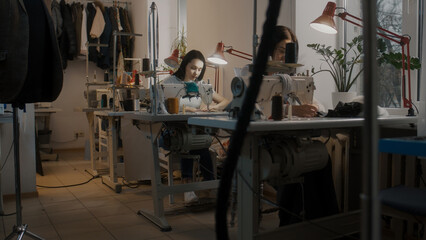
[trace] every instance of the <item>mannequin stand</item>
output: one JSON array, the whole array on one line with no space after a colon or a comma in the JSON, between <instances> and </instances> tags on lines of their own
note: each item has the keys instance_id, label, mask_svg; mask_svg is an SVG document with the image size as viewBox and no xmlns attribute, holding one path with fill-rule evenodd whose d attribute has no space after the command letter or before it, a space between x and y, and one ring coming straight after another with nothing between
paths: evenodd
<instances>
[{"instance_id":1,"label":"mannequin stand","mask_svg":"<svg viewBox=\"0 0 426 240\"><path fill-rule=\"evenodd\" d=\"M16 220L17 222L13 229L12 233L7 236L4 240L10 240L16 233L17 237L17 240L21 240L26 233L29 236L34 239L43 240L44 239L27 230L28 224L22 224L22 217L21 194L20 170L19 146L19 126L18 111L18 107L13 103L13 134L14 138L13 142L14 146L15 180L16 207Z\"/></svg>"}]
</instances>

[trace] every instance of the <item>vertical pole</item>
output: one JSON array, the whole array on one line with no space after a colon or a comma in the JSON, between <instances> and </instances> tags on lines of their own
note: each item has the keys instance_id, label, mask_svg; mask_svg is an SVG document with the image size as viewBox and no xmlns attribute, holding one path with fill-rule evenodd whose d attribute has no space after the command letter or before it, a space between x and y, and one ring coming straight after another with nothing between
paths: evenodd
<instances>
[{"instance_id":1,"label":"vertical pole","mask_svg":"<svg viewBox=\"0 0 426 240\"><path fill-rule=\"evenodd\" d=\"M152 88L153 94L153 114L157 116L157 103L158 99L157 84L157 77L156 70L158 58L157 53L158 49L156 49L158 39L156 37L158 33L158 29L155 28L156 24L155 18L156 6L155 2L152 2L151 7L151 17L152 29L151 33L152 41L152 52L153 60L152 58L153 68L153 84Z\"/></svg>"},{"instance_id":2,"label":"vertical pole","mask_svg":"<svg viewBox=\"0 0 426 240\"><path fill-rule=\"evenodd\" d=\"M258 44L257 27L257 0L254 0L253 11L253 44L252 55L253 55L252 59L252 63L254 63L254 61L256 58L256 49Z\"/></svg>"},{"instance_id":3,"label":"vertical pole","mask_svg":"<svg viewBox=\"0 0 426 240\"><path fill-rule=\"evenodd\" d=\"M15 180L16 208L16 212L17 226L21 226L22 224L22 219L21 198L21 188L20 167L19 145L20 140L19 131L19 122L18 111L19 111L17 106L13 106L13 131L14 153L14 158L15 176Z\"/></svg>"},{"instance_id":4,"label":"vertical pole","mask_svg":"<svg viewBox=\"0 0 426 240\"><path fill-rule=\"evenodd\" d=\"M377 107L377 73L376 50L376 26L377 22L376 13L376 1L363 0L363 22L366 23L363 28L364 42L364 93L365 97L364 114L363 141L363 191L361 195L362 215L361 239L381 239L380 235L380 212L378 194L378 142Z\"/></svg>"},{"instance_id":5,"label":"vertical pole","mask_svg":"<svg viewBox=\"0 0 426 240\"><path fill-rule=\"evenodd\" d=\"M117 52L116 54L117 48L117 30L114 30L113 34L114 38L113 55L113 84L112 88L113 92L113 107L112 109L114 113L116 110L115 104L116 98L115 83L116 85L117 79Z\"/></svg>"}]
</instances>

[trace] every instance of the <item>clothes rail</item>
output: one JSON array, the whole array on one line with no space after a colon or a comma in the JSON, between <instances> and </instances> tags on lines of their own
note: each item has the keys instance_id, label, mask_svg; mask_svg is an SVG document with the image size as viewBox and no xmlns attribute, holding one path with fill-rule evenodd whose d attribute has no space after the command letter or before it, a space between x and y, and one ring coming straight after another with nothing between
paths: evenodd
<instances>
[{"instance_id":1,"label":"clothes rail","mask_svg":"<svg viewBox=\"0 0 426 240\"><path fill-rule=\"evenodd\" d=\"M116 4L130 4L133 2L123 1L112 1L104 0L100 0L97 2L106 3L110 3L115 5ZM66 1L68 2L72 2L89 3L93 3L96 1L90 0L75 0L71 1Z\"/></svg>"}]
</instances>

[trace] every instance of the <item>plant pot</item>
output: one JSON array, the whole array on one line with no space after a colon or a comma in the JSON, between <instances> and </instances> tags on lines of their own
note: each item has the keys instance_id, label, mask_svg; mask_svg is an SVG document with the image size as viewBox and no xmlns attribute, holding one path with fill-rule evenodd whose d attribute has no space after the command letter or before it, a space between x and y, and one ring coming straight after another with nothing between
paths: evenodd
<instances>
[{"instance_id":1,"label":"plant pot","mask_svg":"<svg viewBox=\"0 0 426 240\"><path fill-rule=\"evenodd\" d=\"M332 92L332 101L333 107L334 109L339 102L346 103L351 102L356 96L356 92Z\"/></svg>"}]
</instances>

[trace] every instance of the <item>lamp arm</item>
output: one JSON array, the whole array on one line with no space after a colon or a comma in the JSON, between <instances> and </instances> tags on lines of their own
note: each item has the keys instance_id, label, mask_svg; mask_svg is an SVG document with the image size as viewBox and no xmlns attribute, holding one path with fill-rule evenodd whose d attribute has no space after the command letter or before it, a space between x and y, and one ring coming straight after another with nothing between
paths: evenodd
<instances>
[{"instance_id":1,"label":"lamp arm","mask_svg":"<svg viewBox=\"0 0 426 240\"><path fill-rule=\"evenodd\" d=\"M224 51L230 54L247 60L252 61L252 55L238 50L236 50L232 48L226 50ZM235 52L239 54L237 54L233 53Z\"/></svg>"},{"instance_id":2,"label":"lamp arm","mask_svg":"<svg viewBox=\"0 0 426 240\"><path fill-rule=\"evenodd\" d=\"M410 53L409 48L410 38L406 36L399 35L395 33L385 29L381 27L376 28L386 33L390 35L388 35L378 32L375 33L384 38L394 42L400 44L402 48L402 84L401 82L402 88L402 92L403 106L408 108L412 108L411 95L411 85L410 62ZM349 17L355 19L362 23L362 19L359 18L345 11L346 12L340 13L336 16L340 17L343 20L353 24L360 27L364 27L360 24L347 18ZM408 98L407 100L405 83L408 82ZM407 68L405 62L405 56L407 56ZM405 71L407 70L407 76L408 80L406 80ZM405 45L407 48L407 52L405 53L404 49Z\"/></svg>"}]
</instances>

